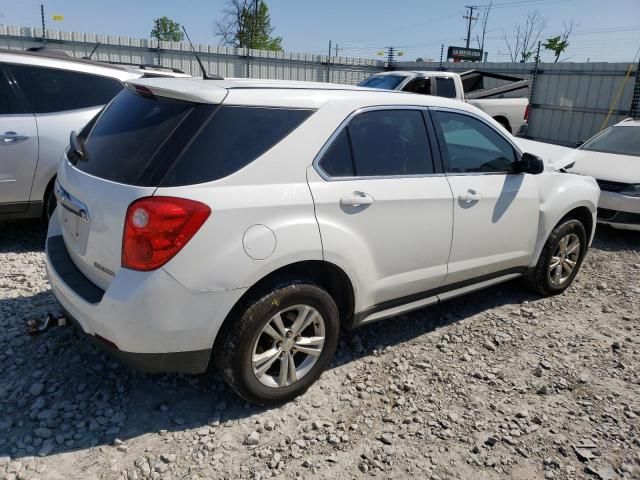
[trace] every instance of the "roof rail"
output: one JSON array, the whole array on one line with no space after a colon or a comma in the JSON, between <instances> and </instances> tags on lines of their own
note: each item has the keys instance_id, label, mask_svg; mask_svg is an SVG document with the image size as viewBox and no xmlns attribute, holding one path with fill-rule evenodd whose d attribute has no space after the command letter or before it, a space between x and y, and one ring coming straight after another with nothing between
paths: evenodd
<instances>
[{"instance_id":1,"label":"roof rail","mask_svg":"<svg viewBox=\"0 0 640 480\"><path fill-rule=\"evenodd\" d=\"M186 73L182 70L157 64L143 64L127 62L122 62L108 61L102 63L107 63L112 65L116 65L127 66L138 68L142 70L160 70L169 71L175 73L184 74Z\"/></svg>"}]
</instances>

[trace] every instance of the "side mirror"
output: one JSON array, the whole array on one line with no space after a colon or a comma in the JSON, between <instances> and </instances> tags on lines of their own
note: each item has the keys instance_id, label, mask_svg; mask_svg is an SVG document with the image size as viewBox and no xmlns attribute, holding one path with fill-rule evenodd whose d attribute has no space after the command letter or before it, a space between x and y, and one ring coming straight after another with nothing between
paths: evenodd
<instances>
[{"instance_id":1,"label":"side mirror","mask_svg":"<svg viewBox=\"0 0 640 480\"><path fill-rule=\"evenodd\" d=\"M583 140L579 140L581 141L576 142L576 148L577 148L583 145L586 142Z\"/></svg>"},{"instance_id":2,"label":"side mirror","mask_svg":"<svg viewBox=\"0 0 640 480\"><path fill-rule=\"evenodd\" d=\"M85 152L81 141L75 131L70 132L69 146L68 157L71 163L75 165L78 161L85 160Z\"/></svg>"},{"instance_id":3,"label":"side mirror","mask_svg":"<svg viewBox=\"0 0 640 480\"><path fill-rule=\"evenodd\" d=\"M535 175L542 173L544 170L544 161L537 156L529 153L523 153L522 157L519 163L519 173L527 173Z\"/></svg>"}]
</instances>

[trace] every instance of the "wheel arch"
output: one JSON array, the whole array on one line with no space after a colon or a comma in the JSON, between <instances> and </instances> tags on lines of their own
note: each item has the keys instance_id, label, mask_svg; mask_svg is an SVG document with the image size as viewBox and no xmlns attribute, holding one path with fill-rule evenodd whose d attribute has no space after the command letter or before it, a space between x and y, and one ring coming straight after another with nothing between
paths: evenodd
<instances>
[{"instance_id":1,"label":"wheel arch","mask_svg":"<svg viewBox=\"0 0 640 480\"><path fill-rule=\"evenodd\" d=\"M44 220L47 221L47 199L49 195L53 190L55 182L57 177L57 173L54 174L47 184L45 188L44 193L42 197L42 210L41 215Z\"/></svg>"},{"instance_id":2,"label":"wheel arch","mask_svg":"<svg viewBox=\"0 0 640 480\"><path fill-rule=\"evenodd\" d=\"M562 213L555 215L555 221L547 222L542 218L539 226L543 230L537 241L536 246L535 253L532 258L529 266L532 267L536 265L543 248L549 236L554 229L563 222L571 218L579 220L584 225L587 236L588 245L590 246L595 233L596 221L596 207L588 202L580 202L565 209Z\"/></svg>"},{"instance_id":3,"label":"wheel arch","mask_svg":"<svg viewBox=\"0 0 640 480\"><path fill-rule=\"evenodd\" d=\"M325 289L332 297L338 307L341 325L347 327L351 326L354 314L355 298L355 292L352 281L345 271L335 264L324 260L306 260L294 262L276 269L265 275L252 285L238 300L227 315L219 329L214 342L214 350L224 334L224 330L241 310L246 307L249 300L267 292L272 284L278 280L296 278L311 280Z\"/></svg>"},{"instance_id":4,"label":"wheel arch","mask_svg":"<svg viewBox=\"0 0 640 480\"><path fill-rule=\"evenodd\" d=\"M509 133L513 133L512 130L510 123L507 117L503 115L496 115L492 117L494 118L493 119L502 125Z\"/></svg>"}]
</instances>

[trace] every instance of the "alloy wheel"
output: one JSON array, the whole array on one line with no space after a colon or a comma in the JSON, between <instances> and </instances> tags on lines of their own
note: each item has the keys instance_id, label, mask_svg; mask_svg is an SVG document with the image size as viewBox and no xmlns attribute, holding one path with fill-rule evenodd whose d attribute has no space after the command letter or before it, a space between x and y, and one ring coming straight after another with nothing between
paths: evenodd
<instances>
[{"instance_id":1,"label":"alloy wheel","mask_svg":"<svg viewBox=\"0 0 640 480\"><path fill-rule=\"evenodd\" d=\"M321 314L314 308L308 305L295 305L284 309L278 312L267 321L257 338L253 347L252 358L253 373L260 383L266 386L274 388L281 388L289 386L296 382L309 373L322 353L325 341L325 324Z\"/></svg>"},{"instance_id":2,"label":"alloy wheel","mask_svg":"<svg viewBox=\"0 0 640 480\"><path fill-rule=\"evenodd\" d=\"M570 233L562 237L550 261L548 269L548 275L550 283L555 287L560 287L569 280L577 265L581 250L581 243L579 238L575 233Z\"/></svg>"}]
</instances>

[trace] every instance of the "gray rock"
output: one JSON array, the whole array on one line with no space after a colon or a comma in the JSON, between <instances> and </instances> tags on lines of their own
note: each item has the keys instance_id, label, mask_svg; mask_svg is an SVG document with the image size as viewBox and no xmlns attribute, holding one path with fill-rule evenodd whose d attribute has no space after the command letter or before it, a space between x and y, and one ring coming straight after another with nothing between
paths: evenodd
<instances>
[{"instance_id":1,"label":"gray rock","mask_svg":"<svg viewBox=\"0 0 640 480\"><path fill-rule=\"evenodd\" d=\"M253 431L246 437L245 442L245 444L250 446L254 446L259 444L260 440L260 436L258 432L257 431Z\"/></svg>"},{"instance_id":2,"label":"gray rock","mask_svg":"<svg viewBox=\"0 0 640 480\"><path fill-rule=\"evenodd\" d=\"M176 454L166 453L162 453L160 456L161 460L166 463L168 464L173 463L175 462L177 457Z\"/></svg>"},{"instance_id":3,"label":"gray rock","mask_svg":"<svg viewBox=\"0 0 640 480\"><path fill-rule=\"evenodd\" d=\"M45 427L39 427L34 430L34 435L39 438L46 439L52 438L53 432L51 429Z\"/></svg>"},{"instance_id":4,"label":"gray rock","mask_svg":"<svg viewBox=\"0 0 640 480\"><path fill-rule=\"evenodd\" d=\"M42 383L37 382L37 383L32 384L29 390L29 393L33 396L37 396L41 395L44 389L44 384Z\"/></svg>"}]
</instances>

